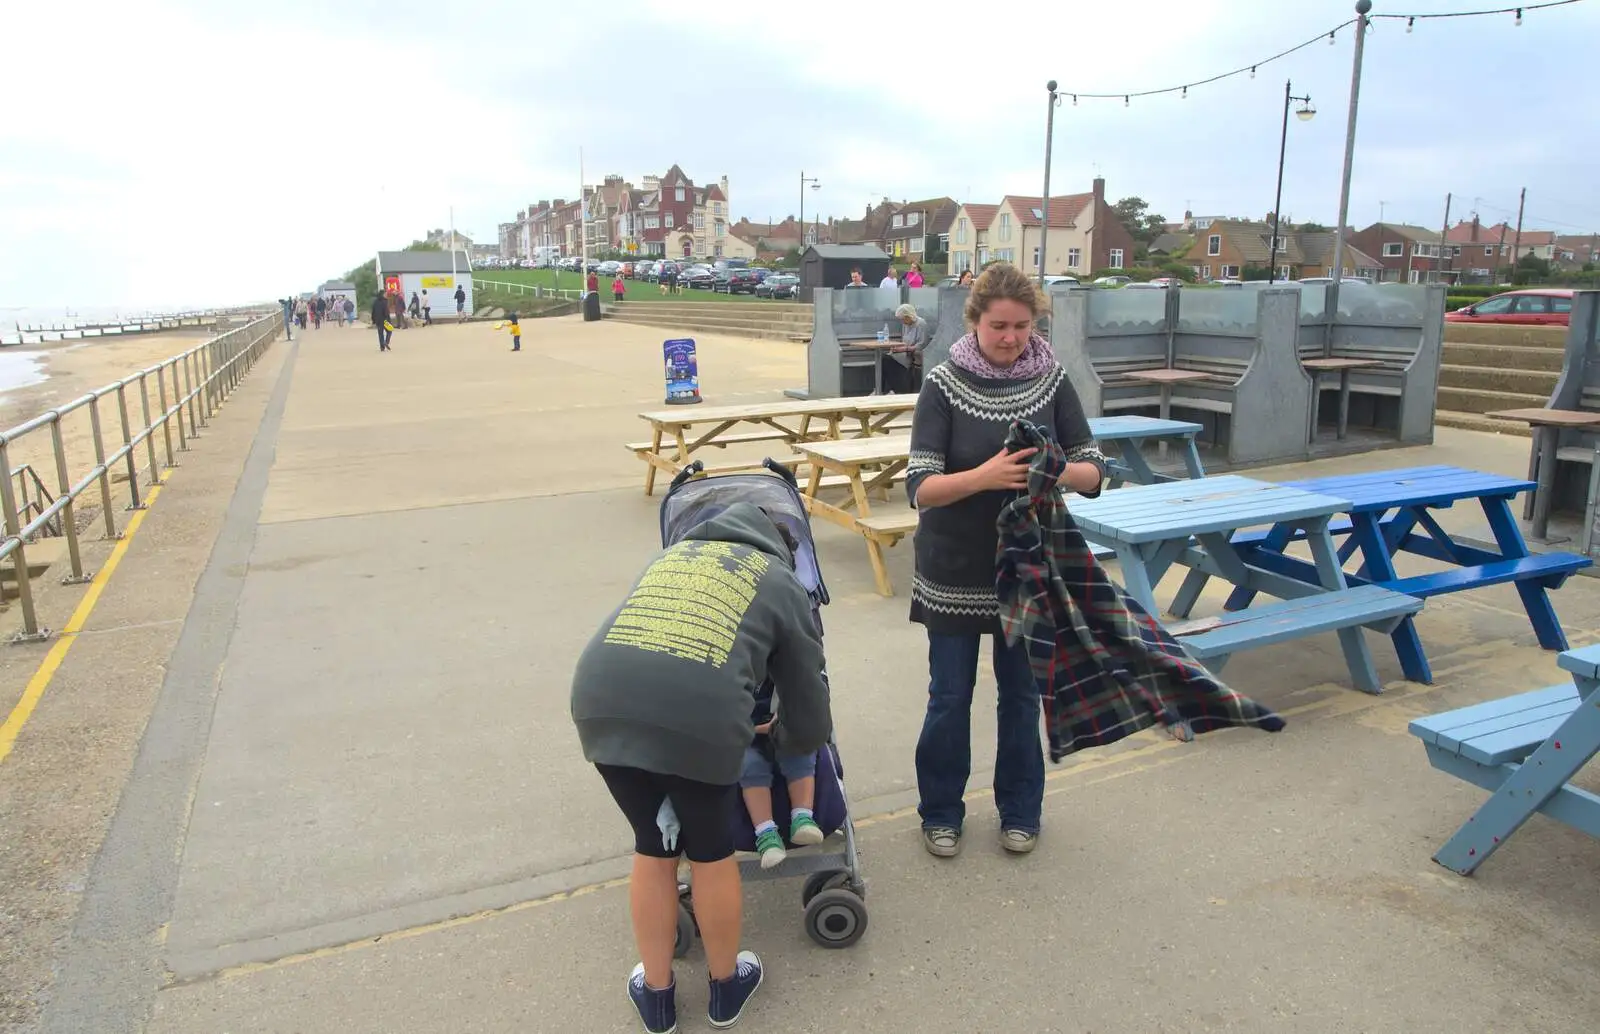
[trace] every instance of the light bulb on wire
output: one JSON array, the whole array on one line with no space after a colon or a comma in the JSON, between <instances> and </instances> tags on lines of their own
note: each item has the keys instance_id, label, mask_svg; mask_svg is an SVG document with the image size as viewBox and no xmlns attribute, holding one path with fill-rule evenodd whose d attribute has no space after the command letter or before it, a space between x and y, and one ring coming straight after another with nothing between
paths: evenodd
<instances>
[{"instance_id":1,"label":"light bulb on wire","mask_svg":"<svg viewBox=\"0 0 1600 1034\"><path fill-rule=\"evenodd\" d=\"M1514 24L1519 28L1522 24L1522 8L1517 8L1515 12L1515 19Z\"/></svg>"},{"instance_id":2,"label":"light bulb on wire","mask_svg":"<svg viewBox=\"0 0 1600 1034\"><path fill-rule=\"evenodd\" d=\"M1413 32L1414 22L1414 17L1408 17L1406 31L1409 34Z\"/></svg>"}]
</instances>

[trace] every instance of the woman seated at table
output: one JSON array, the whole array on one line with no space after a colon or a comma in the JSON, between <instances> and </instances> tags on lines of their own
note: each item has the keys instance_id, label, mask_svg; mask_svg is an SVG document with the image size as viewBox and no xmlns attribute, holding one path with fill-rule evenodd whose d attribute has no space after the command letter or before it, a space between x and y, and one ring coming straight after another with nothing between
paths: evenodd
<instances>
[{"instance_id":1,"label":"woman seated at table","mask_svg":"<svg viewBox=\"0 0 1600 1034\"><path fill-rule=\"evenodd\" d=\"M914 414L906 488L921 515L915 538L911 620L924 625L929 642L930 695L916 757L924 845L931 854L947 858L959 852L965 810L963 797L970 772L970 715L982 635L993 636L992 665L998 688L998 748L993 782L1003 848L1017 854L1033 850L1041 825L1045 767L1040 734L1041 697L1032 675L1025 642L1007 647L1000 626L996 581L997 517L1014 490L1026 488L1033 448L1008 454L1003 447L1012 421L1021 417L1044 427L1065 450L1067 463L1060 487L1090 498L1099 494L1106 472L1105 460L1096 446L1080 401L1047 341L1034 332L1034 321L1046 304L1036 284L1012 264L998 262L976 279L964 310L972 331L953 345L950 358L927 372Z\"/></svg>"},{"instance_id":2,"label":"woman seated at table","mask_svg":"<svg viewBox=\"0 0 1600 1034\"><path fill-rule=\"evenodd\" d=\"M884 367L885 389L892 393L911 393L917 391L920 386L923 370L923 357L931 338L930 332L925 319L918 315L914 306L902 303L895 311L895 317L901 324L901 342Z\"/></svg>"}]
</instances>

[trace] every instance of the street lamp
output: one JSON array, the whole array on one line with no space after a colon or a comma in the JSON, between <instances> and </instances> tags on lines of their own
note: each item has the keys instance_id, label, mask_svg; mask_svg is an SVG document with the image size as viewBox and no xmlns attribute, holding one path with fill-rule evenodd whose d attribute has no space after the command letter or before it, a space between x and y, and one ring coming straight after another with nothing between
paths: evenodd
<instances>
[{"instance_id":1,"label":"street lamp","mask_svg":"<svg viewBox=\"0 0 1600 1034\"><path fill-rule=\"evenodd\" d=\"M1352 64L1352 76L1341 182L1338 221L1335 229L1334 266L1332 271L1333 287L1327 310L1330 320L1336 309L1339 286L1342 276L1345 228L1347 224L1360 84L1365 35L1369 20L1367 16L1373 7L1372 0L1356 0L1355 37ZM1331 343L1324 348L1331 349Z\"/></svg>"},{"instance_id":2,"label":"street lamp","mask_svg":"<svg viewBox=\"0 0 1600 1034\"><path fill-rule=\"evenodd\" d=\"M1287 126L1291 101L1301 101L1301 107L1295 112L1300 121L1309 121L1315 116L1315 108L1311 106L1310 96L1296 97L1291 95L1292 83L1286 79L1278 169L1277 189L1273 211L1272 237L1269 250L1269 285L1275 281L1277 268L1276 263L1281 215L1281 198L1285 159Z\"/></svg>"},{"instance_id":3,"label":"street lamp","mask_svg":"<svg viewBox=\"0 0 1600 1034\"><path fill-rule=\"evenodd\" d=\"M1050 185L1050 170L1053 139L1053 126L1054 110L1061 104L1061 99L1057 93L1057 81L1051 79L1047 84L1047 133L1043 193L1041 208L1041 223L1040 252L1038 264L1038 274L1041 287L1044 283L1047 254L1046 249L1049 223Z\"/></svg>"},{"instance_id":4,"label":"street lamp","mask_svg":"<svg viewBox=\"0 0 1600 1034\"><path fill-rule=\"evenodd\" d=\"M806 177L802 169L800 175L800 194L798 227L799 233L799 249L804 252L804 205L805 189L808 182L813 191L820 190L820 179L816 177Z\"/></svg>"}]
</instances>

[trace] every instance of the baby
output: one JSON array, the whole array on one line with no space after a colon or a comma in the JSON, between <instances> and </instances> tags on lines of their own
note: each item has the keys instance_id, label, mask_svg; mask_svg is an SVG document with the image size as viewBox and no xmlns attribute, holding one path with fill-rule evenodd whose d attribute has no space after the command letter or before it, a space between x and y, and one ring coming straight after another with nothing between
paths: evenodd
<instances>
[{"instance_id":1,"label":"baby","mask_svg":"<svg viewBox=\"0 0 1600 1034\"><path fill-rule=\"evenodd\" d=\"M742 796L756 835L756 849L760 856L762 868L769 869L781 863L787 857L784 843L773 817L772 785L774 766L759 741L771 728L774 719L769 715L763 715L768 703L758 699L756 733L758 739L746 748L740 783ZM795 846L815 845L823 842L825 836L813 817L816 754L801 756L780 756L776 758L776 768L785 779L791 807L789 841Z\"/></svg>"}]
</instances>

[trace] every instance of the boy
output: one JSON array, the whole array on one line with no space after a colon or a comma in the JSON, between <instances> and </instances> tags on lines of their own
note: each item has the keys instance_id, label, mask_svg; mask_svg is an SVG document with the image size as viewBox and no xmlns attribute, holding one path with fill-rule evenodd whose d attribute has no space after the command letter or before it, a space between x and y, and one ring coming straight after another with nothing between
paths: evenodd
<instances>
[{"instance_id":1,"label":"boy","mask_svg":"<svg viewBox=\"0 0 1600 1034\"><path fill-rule=\"evenodd\" d=\"M777 755L766 736L774 720L771 710L771 697L769 689L764 696L759 692L754 716L756 739L746 748L740 781L741 793L756 835L756 847L763 870L773 868L787 858L783 839L773 818L772 781L775 767L786 780L790 806L790 842L796 846L821 844L826 837L813 817L816 754Z\"/></svg>"},{"instance_id":2,"label":"boy","mask_svg":"<svg viewBox=\"0 0 1600 1034\"><path fill-rule=\"evenodd\" d=\"M512 351L520 351L520 332L519 315L515 312L510 312L508 319L507 331L513 336L513 346Z\"/></svg>"}]
</instances>

